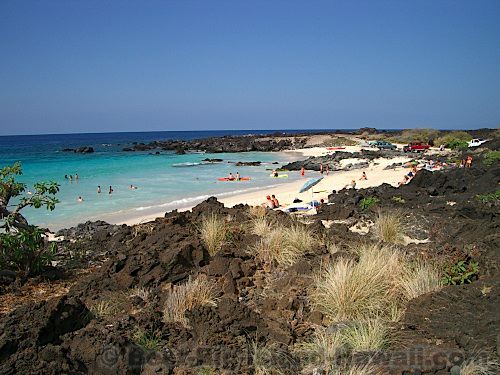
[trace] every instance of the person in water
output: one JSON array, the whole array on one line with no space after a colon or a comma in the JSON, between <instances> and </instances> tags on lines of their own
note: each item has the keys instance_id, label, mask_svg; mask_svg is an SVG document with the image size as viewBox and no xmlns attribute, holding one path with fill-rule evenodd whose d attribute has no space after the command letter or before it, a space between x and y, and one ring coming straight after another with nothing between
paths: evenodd
<instances>
[{"instance_id":1,"label":"person in water","mask_svg":"<svg viewBox=\"0 0 500 375\"><path fill-rule=\"evenodd\" d=\"M112 194L114 190L113 189L111 185L109 188L109 194Z\"/></svg>"},{"instance_id":2,"label":"person in water","mask_svg":"<svg viewBox=\"0 0 500 375\"><path fill-rule=\"evenodd\" d=\"M134 190L138 189L137 188L137 187L131 184L129 188L129 189Z\"/></svg>"},{"instance_id":3,"label":"person in water","mask_svg":"<svg viewBox=\"0 0 500 375\"><path fill-rule=\"evenodd\" d=\"M278 208L280 205L279 206L279 201L277 199L274 194L270 197L272 198L273 205L274 203L274 208Z\"/></svg>"},{"instance_id":4,"label":"person in water","mask_svg":"<svg viewBox=\"0 0 500 375\"><path fill-rule=\"evenodd\" d=\"M80 195L78 198L78 202L83 202L83 199Z\"/></svg>"},{"instance_id":5,"label":"person in water","mask_svg":"<svg viewBox=\"0 0 500 375\"><path fill-rule=\"evenodd\" d=\"M278 176L278 172L274 169L273 168L272 175L273 177L277 178Z\"/></svg>"},{"instance_id":6,"label":"person in water","mask_svg":"<svg viewBox=\"0 0 500 375\"><path fill-rule=\"evenodd\" d=\"M68 179L68 175L65 175L64 178L67 179Z\"/></svg>"},{"instance_id":7,"label":"person in water","mask_svg":"<svg viewBox=\"0 0 500 375\"><path fill-rule=\"evenodd\" d=\"M101 192L101 188L100 184L97 188L97 193L100 194Z\"/></svg>"},{"instance_id":8,"label":"person in water","mask_svg":"<svg viewBox=\"0 0 500 375\"><path fill-rule=\"evenodd\" d=\"M79 178L78 174L75 174L75 180L78 180Z\"/></svg>"},{"instance_id":9,"label":"person in water","mask_svg":"<svg viewBox=\"0 0 500 375\"><path fill-rule=\"evenodd\" d=\"M241 178L239 172L237 172L236 175L236 180L239 181L240 181Z\"/></svg>"},{"instance_id":10,"label":"person in water","mask_svg":"<svg viewBox=\"0 0 500 375\"><path fill-rule=\"evenodd\" d=\"M229 173L228 180L230 181L234 181L235 179L235 178L232 173Z\"/></svg>"},{"instance_id":11,"label":"person in water","mask_svg":"<svg viewBox=\"0 0 500 375\"><path fill-rule=\"evenodd\" d=\"M69 175L69 181L72 181L73 180L73 176L71 175Z\"/></svg>"}]
</instances>

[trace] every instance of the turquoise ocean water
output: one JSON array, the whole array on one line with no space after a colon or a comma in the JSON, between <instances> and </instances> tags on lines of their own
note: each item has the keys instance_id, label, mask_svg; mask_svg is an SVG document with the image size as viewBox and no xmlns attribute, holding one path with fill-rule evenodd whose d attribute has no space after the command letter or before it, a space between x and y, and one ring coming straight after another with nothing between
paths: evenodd
<instances>
[{"instance_id":1,"label":"turquoise ocean water","mask_svg":"<svg viewBox=\"0 0 500 375\"><path fill-rule=\"evenodd\" d=\"M214 154L196 153L181 155L163 151L158 155L153 155L148 152L124 152L120 150L135 141L140 142L169 138L190 139L227 134L245 134L250 132L150 132L146 133L118 133L29 136L10 136L0 137L0 166L22 161L23 174L19 179L27 184L27 190L33 189L33 184L38 181L57 181L60 185L60 191L57 196L60 202L54 211L27 209L23 212L30 222L55 230L89 220L103 219L113 222L193 205L213 195L222 196L236 194L291 181L299 177L292 173L289 179L274 179L269 177L270 169L276 167L273 162L285 163L293 158L282 153L265 153L255 152L231 154ZM234 183L220 182L216 178L226 176L230 172L251 177L251 181ZM96 152L89 154L78 154L60 151L65 147L93 146ZM258 167L235 167L233 163L238 161L262 161L262 165ZM205 164L201 160L206 158L217 158L224 159L223 163ZM68 181L63 175L79 175L79 181ZM108 194L110 184L114 190L113 194ZM131 184L139 188L135 190L128 189ZM101 194L96 193L98 184L102 190ZM78 202L79 195L84 198L84 202Z\"/></svg>"}]
</instances>

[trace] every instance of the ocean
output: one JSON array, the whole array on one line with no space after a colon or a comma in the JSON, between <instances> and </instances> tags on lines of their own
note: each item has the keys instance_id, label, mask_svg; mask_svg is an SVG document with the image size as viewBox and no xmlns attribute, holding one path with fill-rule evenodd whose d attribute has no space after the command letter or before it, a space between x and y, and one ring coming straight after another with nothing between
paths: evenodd
<instances>
[{"instance_id":1,"label":"ocean","mask_svg":"<svg viewBox=\"0 0 500 375\"><path fill-rule=\"evenodd\" d=\"M158 212L191 206L213 195L224 196L246 192L291 181L300 177L291 172L289 179L273 179L269 177L270 170L277 166L271 163L286 163L294 158L280 153L253 152L226 154L193 153L183 155L162 151L160 155L154 155L150 152L123 152L123 148L129 146L134 142L149 142L154 140L171 139L187 140L214 136L275 133L277 130L252 130L247 131L147 132L76 134L14 136L0 136L0 166L10 165L16 161L22 162L23 173L18 180L27 184L27 191L32 190L35 182L54 181L60 184L60 192L56 195L60 201L54 211L28 208L22 212L30 223L56 230L90 220L102 220L113 222L139 217ZM216 178L227 176L230 172L251 177L251 181L233 182L220 182ZM80 146L92 146L96 152L89 154L78 154L71 152L62 152L63 148L74 148ZM235 167L233 163L238 161L261 161L262 165L258 167ZM201 161L206 158L223 158L223 163L206 164ZM71 181L63 177L77 174L80 179ZM313 130L280 130L280 132L310 132ZM102 193L97 193L97 185L101 185ZM112 194L107 194L111 185L114 190ZM82 197L84 202L78 202L78 197ZM132 184L138 189L129 189Z\"/></svg>"}]
</instances>

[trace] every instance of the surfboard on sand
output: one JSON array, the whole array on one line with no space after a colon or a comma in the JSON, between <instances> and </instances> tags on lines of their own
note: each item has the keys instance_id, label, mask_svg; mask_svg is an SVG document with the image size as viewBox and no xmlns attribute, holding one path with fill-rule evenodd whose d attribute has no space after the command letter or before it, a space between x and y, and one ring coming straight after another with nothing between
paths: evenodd
<instances>
[{"instance_id":1,"label":"surfboard on sand","mask_svg":"<svg viewBox=\"0 0 500 375\"><path fill-rule=\"evenodd\" d=\"M288 178L288 174L280 174L277 176L272 175L274 174L270 174L270 177L275 178Z\"/></svg>"}]
</instances>

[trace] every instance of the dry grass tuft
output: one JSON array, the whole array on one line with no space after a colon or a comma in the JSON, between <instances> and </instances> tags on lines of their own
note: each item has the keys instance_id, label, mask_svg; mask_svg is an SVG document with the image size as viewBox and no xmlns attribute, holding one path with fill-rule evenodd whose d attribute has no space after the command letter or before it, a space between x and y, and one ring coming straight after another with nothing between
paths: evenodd
<instances>
[{"instance_id":1,"label":"dry grass tuft","mask_svg":"<svg viewBox=\"0 0 500 375\"><path fill-rule=\"evenodd\" d=\"M337 368L331 375L380 375L384 374L384 373L371 364L370 363L363 365L357 365L345 366L341 368Z\"/></svg>"},{"instance_id":2,"label":"dry grass tuft","mask_svg":"<svg viewBox=\"0 0 500 375\"><path fill-rule=\"evenodd\" d=\"M217 293L215 286L205 277L207 276L200 276L193 280L191 278L184 284L176 286L174 288L167 297L165 302L163 314L163 322L179 322L188 327L188 322L185 316L185 312L199 306L217 306L217 301L216 297Z\"/></svg>"},{"instance_id":3,"label":"dry grass tuft","mask_svg":"<svg viewBox=\"0 0 500 375\"><path fill-rule=\"evenodd\" d=\"M256 342L252 342L252 361L255 375L282 375L289 374L291 370L293 373L297 373L297 367L294 360L285 352L279 349L266 346L261 346Z\"/></svg>"},{"instance_id":4,"label":"dry grass tuft","mask_svg":"<svg viewBox=\"0 0 500 375\"><path fill-rule=\"evenodd\" d=\"M151 297L151 290L150 288L142 287L137 287L130 290L129 297L133 298L134 297L138 297L145 302L149 301Z\"/></svg>"},{"instance_id":5,"label":"dry grass tuft","mask_svg":"<svg viewBox=\"0 0 500 375\"><path fill-rule=\"evenodd\" d=\"M258 226L258 230L264 234L257 244L250 248L250 252L254 254L259 261L269 265L276 265L284 267L288 267L294 264L308 252L311 250L315 242L313 234L307 226L297 223L290 227L286 227L276 224L273 226L263 224ZM258 232L255 225L254 227L254 233Z\"/></svg>"},{"instance_id":6,"label":"dry grass tuft","mask_svg":"<svg viewBox=\"0 0 500 375\"><path fill-rule=\"evenodd\" d=\"M334 321L355 320L363 320L381 315L387 314L397 295L394 291L394 277L401 267L400 258L395 250L383 247L362 250L358 263L351 260L341 259L329 266L316 278L311 298L318 309Z\"/></svg>"},{"instance_id":7,"label":"dry grass tuft","mask_svg":"<svg viewBox=\"0 0 500 375\"><path fill-rule=\"evenodd\" d=\"M374 224L374 230L375 234L379 241L384 243L391 244L400 244L404 243L404 235L405 229L403 224L402 219L400 214L395 212L379 212L378 216Z\"/></svg>"},{"instance_id":8,"label":"dry grass tuft","mask_svg":"<svg viewBox=\"0 0 500 375\"><path fill-rule=\"evenodd\" d=\"M267 212L266 208L262 206L250 206L249 209L249 213L250 217L258 219L261 219L265 217Z\"/></svg>"},{"instance_id":9,"label":"dry grass tuft","mask_svg":"<svg viewBox=\"0 0 500 375\"><path fill-rule=\"evenodd\" d=\"M295 346L294 351L298 354L301 359L301 362L307 364L305 369L307 373L312 372L314 368L321 368L325 374L329 374L332 370L337 357L344 352L344 339L339 331L329 332L323 328L319 328L315 333L312 339L308 342L300 343Z\"/></svg>"},{"instance_id":10,"label":"dry grass tuft","mask_svg":"<svg viewBox=\"0 0 500 375\"><path fill-rule=\"evenodd\" d=\"M388 329L383 320L379 319L372 319L365 321L359 321L354 325L347 328L342 332L342 335L348 348L353 351L374 351L382 349L387 346L389 342Z\"/></svg>"},{"instance_id":11,"label":"dry grass tuft","mask_svg":"<svg viewBox=\"0 0 500 375\"><path fill-rule=\"evenodd\" d=\"M460 375L494 375L500 373L500 363L494 360L489 359L485 358L474 357L464 361L460 367Z\"/></svg>"},{"instance_id":12,"label":"dry grass tuft","mask_svg":"<svg viewBox=\"0 0 500 375\"><path fill-rule=\"evenodd\" d=\"M439 270L437 270L434 266L420 262L406 266L403 273L398 281L404 298L408 301L424 294L439 290L443 285Z\"/></svg>"},{"instance_id":13,"label":"dry grass tuft","mask_svg":"<svg viewBox=\"0 0 500 375\"><path fill-rule=\"evenodd\" d=\"M202 218L200 229L201 238L208 251L211 256L213 256L221 249L223 244L226 239L229 232L227 225L224 220L214 213Z\"/></svg>"},{"instance_id":14,"label":"dry grass tuft","mask_svg":"<svg viewBox=\"0 0 500 375\"><path fill-rule=\"evenodd\" d=\"M273 223L265 217L259 217L261 218L256 218L252 220L252 233L261 237L264 237L268 235L272 231L273 227Z\"/></svg>"}]
</instances>

